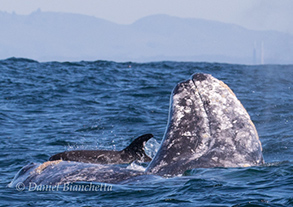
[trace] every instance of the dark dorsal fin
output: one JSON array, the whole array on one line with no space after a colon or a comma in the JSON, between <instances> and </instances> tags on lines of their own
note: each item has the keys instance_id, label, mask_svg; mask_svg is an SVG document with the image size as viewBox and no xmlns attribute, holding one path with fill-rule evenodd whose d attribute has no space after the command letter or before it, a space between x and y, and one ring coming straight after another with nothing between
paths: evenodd
<instances>
[{"instance_id":1,"label":"dark dorsal fin","mask_svg":"<svg viewBox=\"0 0 293 207\"><path fill-rule=\"evenodd\" d=\"M149 139L153 137L153 135L151 134L146 134L137 138L127 147L123 150L121 150L127 153L130 153L141 158L146 162L151 161L151 158L146 155L144 149L144 143L148 141Z\"/></svg>"},{"instance_id":2,"label":"dark dorsal fin","mask_svg":"<svg viewBox=\"0 0 293 207\"><path fill-rule=\"evenodd\" d=\"M49 158L50 161L63 159L62 160L90 163L109 164L128 163L132 162L136 160L138 161L147 162L151 161L151 158L146 155L144 151L144 143L154 136L151 134L146 134L137 138L127 147L121 151L99 150L79 150L67 151L60 153L54 155Z\"/></svg>"}]
</instances>

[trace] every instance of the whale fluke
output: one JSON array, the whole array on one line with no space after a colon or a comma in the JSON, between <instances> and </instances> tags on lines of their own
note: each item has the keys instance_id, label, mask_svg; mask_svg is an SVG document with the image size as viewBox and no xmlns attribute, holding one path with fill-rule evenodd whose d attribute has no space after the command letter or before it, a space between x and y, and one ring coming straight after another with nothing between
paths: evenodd
<instances>
[{"instance_id":1,"label":"whale fluke","mask_svg":"<svg viewBox=\"0 0 293 207\"><path fill-rule=\"evenodd\" d=\"M120 151L100 150L79 150L67 151L53 155L48 159L51 161L57 160L72 161L88 163L107 164L115 164L130 163L134 161L145 162L151 162L151 157L147 156L144 150L144 143L154 136L151 134L145 134L135 139L129 146L124 149Z\"/></svg>"}]
</instances>

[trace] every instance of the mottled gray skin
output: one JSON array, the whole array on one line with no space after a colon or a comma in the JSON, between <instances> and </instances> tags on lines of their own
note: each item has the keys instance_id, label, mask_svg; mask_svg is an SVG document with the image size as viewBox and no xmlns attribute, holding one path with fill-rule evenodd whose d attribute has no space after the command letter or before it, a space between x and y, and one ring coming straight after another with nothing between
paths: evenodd
<instances>
[{"instance_id":1,"label":"mottled gray skin","mask_svg":"<svg viewBox=\"0 0 293 207\"><path fill-rule=\"evenodd\" d=\"M159 150L147 168L145 172L134 171L111 165L105 165L75 162L59 161L46 162L39 166L32 164L25 167L16 175L14 181L10 183L11 188L21 181L27 186L29 182L35 182L39 184L63 184L67 182L90 181L109 183L118 183L127 179L144 174L153 174L163 176L174 176L179 175L190 169L197 168L220 167L245 167L263 164L263 160L261 144L259 140L257 132L247 112L231 90L227 85L207 74L194 74L190 80L179 83L174 89L171 96L169 119L166 131Z\"/></svg>"},{"instance_id":2,"label":"mottled gray skin","mask_svg":"<svg viewBox=\"0 0 293 207\"><path fill-rule=\"evenodd\" d=\"M109 164L115 164L130 163L134 161L145 162L150 162L151 158L145 154L144 147L144 143L154 136L151 134L145 134L135 139L129 146L124 149L120 151L100 150L78 150L68 151L56 154L50 157L50 161L58 160L71 161L82 162L86 163Z\"/></svg>"},{"instance_id":3,"label":"mottled gray skin","mask_svg":"<svg viewBox=\"0 0 293 207\"><path fill-rule=\"evenodd\" d=\"M14 179L7 187L15 187L19 182L23 183L27 188L30 184L30 183L38 185L62 185L66 183L85 182L92 182L113 183L117 183L146 173L138 171L131 170L114 165L106 165L86 163L66 161L49 161L42 164L31 163L21 169Z\"/></svg>"},{"instance_id":4,"label":"mottled gray skin","mask_svg":"<svg viewBox=\"0 0 293 207\"><path fill-rule=\"evenodd\" d=\"M235 95L227 85L208 74L194 74L191 79L180 83L175 87L172 93L170 107L168 125L160 148L145 172L165 176L172 176L181 174L189 169L197 168L220 167L244 167L263 164L262 150L256 129L245 109Z\"/></svg>"}]
</instances>

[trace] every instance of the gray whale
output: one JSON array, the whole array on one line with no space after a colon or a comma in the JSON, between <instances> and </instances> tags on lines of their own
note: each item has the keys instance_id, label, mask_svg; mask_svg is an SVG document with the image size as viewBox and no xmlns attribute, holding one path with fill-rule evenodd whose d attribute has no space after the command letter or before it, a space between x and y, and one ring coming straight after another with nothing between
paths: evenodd
<instances>
[{"instance_id":1,"label":"gray whale","mask_svg":"<svg viewBox=\"0 0 293 207\"><path fill-rule=\"evenodd\" d=\"M176 85L171 95L168 125L159 150L148 166L145 172L141 172L127 169L116 165L106 165L58 160L46 162L42 164L30 164L21 169L9 186L12 187L21 182L27 187L31 181L37 184L49 184L53 185L71 182L89 182L118 183L137 176L149 174L163 176L174 176L179 175L190 169L197 168L224 167L246 167L264 164L261 144L256 129L247 112L230 88L222 82L208 74L194 74L191 78Z\"/></svg>"},{"instance_id":2,"label":"gray whale","mask_svg":"<svg viewBox=\"0 0 293 207\"><path fill-rule=\"evenodd\" d=\"M230 88L223 82L207 74L194 74L191 79L180 83L173 90L170 102L169 120L161 146L146 171L148 173L166 176L171 175L171 176L181 174L189 169L196 168L225 167L245 167L263 164L262 147L256 129L247 112Z\"/></svg>"}]
</instances>

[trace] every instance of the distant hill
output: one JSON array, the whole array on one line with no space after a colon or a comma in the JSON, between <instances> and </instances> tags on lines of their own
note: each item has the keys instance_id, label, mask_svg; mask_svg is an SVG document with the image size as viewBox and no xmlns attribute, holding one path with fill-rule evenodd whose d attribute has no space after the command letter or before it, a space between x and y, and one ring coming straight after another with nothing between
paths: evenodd
<instances>
[{"instance_id":1,"label":"distant hill","mask_svg":"<svg viewBox=\"0 0 293 207\"><path fill-rule=\"evenodd\" d=\"M29 15L19 15L0 12L0 59L11 57L21 57L34 59L40 61L49 61L53 60L60 61L101 60L128 61L157 61L164 60L221 62L251 64L260 64L263 58L264 63L275 64L293 64L293 36L279 32L271 31L252 31L236 25L198 19L189 19L173 17L165 15L156 15L143 18L130 25L121 25L97 18L78 14L43 12L39 10Z\"/></svg>"}]
</instances>

